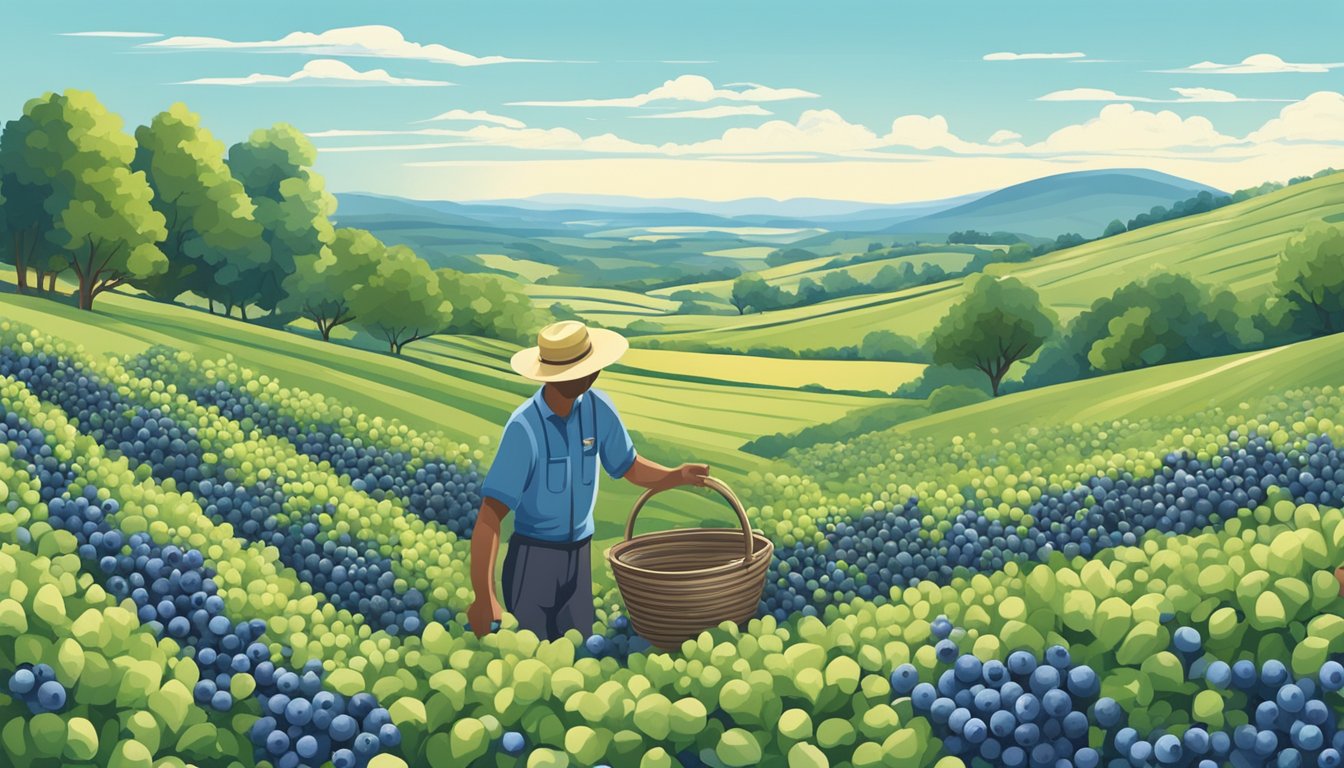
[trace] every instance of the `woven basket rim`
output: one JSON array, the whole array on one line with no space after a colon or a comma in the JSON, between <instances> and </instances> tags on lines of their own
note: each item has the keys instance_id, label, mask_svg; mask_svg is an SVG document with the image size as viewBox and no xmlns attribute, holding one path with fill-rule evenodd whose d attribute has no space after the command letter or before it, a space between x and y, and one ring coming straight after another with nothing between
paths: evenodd
<instances>
[{"instance_id":1,"label":"woven basket rim","mask_svg":"<svg viewBox=\"0 0 1344 768\"><path fill-rule=\"evenodd\" d=\"M752 558L748 561L743 558L736 558L726 563L706 568L687 570L654 570L630 564L620 559L620 555L643 544L662 544L661 540L690 538L706 532L717 535L728 534L735 538L741 537L740 531L729 528L685 528L648 533L614 544L605 551L605 557L618 578L621 571L662 578L688 576L700 577L749 569L763 557L767 558L772 554L774 545L759 529L752 529L753 541L757 543L753 548Z\"/></svg>"}]
</instances>

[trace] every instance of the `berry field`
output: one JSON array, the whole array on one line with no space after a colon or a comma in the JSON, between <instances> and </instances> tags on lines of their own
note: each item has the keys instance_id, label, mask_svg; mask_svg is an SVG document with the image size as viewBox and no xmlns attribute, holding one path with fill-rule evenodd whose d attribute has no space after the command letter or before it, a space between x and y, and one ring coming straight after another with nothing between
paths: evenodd
<instances>
[{"instance_id":1,"label":"berry field","mask_svg":"<svg viewBox=\"0 0 1344 768\"><path fill-rule=\"evenodd\" d=\"M1340 425L1339 345L1327 338L1229 372L1206 361L1179 371L1207 393L1144 394L1161 369L1089 383L1088 409L1113 401L1113 414L1079 422L1033 413L1035 392L989 404L999 429L966 428L990 416L941 417L791 453L778 464L744 463L729 476L777 551L757 620L706 632L673 655L654 652L630 630L606 567L598 567L598 624L552 644L509 628L479 641L466 628L469 540L490 445L447 430L431 432L225 359L155 345L112 357L11 321L0 321L0 684L0 749L5 764L29 765L507 766L853 766L1260 766L1336 768L1343 748L1344 606L1336 570L1344 561L1344 425ZM1273 386L1264 373L1292 371L1291 358L1313 369L1290 386Z\"/></svg>"}]
</instances>

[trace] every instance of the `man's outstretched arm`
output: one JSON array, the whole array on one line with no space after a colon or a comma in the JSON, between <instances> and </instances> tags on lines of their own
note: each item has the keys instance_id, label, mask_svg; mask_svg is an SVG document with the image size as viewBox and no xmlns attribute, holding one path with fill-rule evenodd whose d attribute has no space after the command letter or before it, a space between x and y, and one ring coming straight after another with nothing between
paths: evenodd
<instances>
[{"instance_id":1,"label":"man's outstretched arm","mask_svg":"<svg viewBox=\"0 0 1344 768\"><path fill-rule=\"evenodd\" d=\"M641 456L637 456L623 477L632 483L648 489L663 490L684 485L704 486L705 480L709 474L709 466L705 464L686 463L674 468L664 467Z\"/></svg>"},{"instance_id":2,"label":"man's outstretched arm","mask_svg":"<svg viewBox=\"0 0 1344 768\"><path fill-rule=\"evenodd\" d=\"M475 598L468 611L468 619L472 630L479 638L491 632L493 622L501 620L503 611L496 594L495 569L501 534L500 530L503 519L511 511L503 502L487 496L483 500L472 534L470 569Z\"/></svg>"}]
</instances>

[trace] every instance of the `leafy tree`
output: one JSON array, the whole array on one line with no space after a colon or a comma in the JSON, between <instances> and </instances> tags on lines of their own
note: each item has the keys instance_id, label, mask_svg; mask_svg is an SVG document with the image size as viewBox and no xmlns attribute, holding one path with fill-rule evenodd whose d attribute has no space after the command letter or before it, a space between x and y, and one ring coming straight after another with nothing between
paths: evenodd
<instances>
[{"instance_id":1,"label":"leafy tree","mask_svg":"<svg viewBox=\"0 0 1344 768\"><path fill-rule=\"evenodd\" d=\"M858 280L846 271L834 271L824 274L821 285L828 295L832 297L845 295L856 292L862 287Z\"/></svg>"},{"instance_id":2,"label":"leafy tree","mask_svg":"<svg viewBox=\"0 0 1344 768\"><path fill-rule=\"evenodd\" d=\"M1111 296L1100 298L1073 320L1058 339L1045 346L1024 379L1031 387L1119 371L1234 352L1247 347L1255 333L1236 296L1225 289L1214 289L1181 273L1157 272L1120 287Z\"/></svg>"},{"instance_id":3,"label":"leafy tree","mask_svg":"<svg viewBox=\"0 0 1344 768\"><path fill-rule=\"evenodd\" d=\"M332 244L316 254L306 254L296 258L296 271L287 278L284 286L286 294L281 307L298 313L314 323L324 341L329 341L331 330L357 319L350 302L355 288L373 278L379 264L387 255L387 246L366 230L350 228L335 229Z\"/></svg>"},{"instance_id":4,"label":"leafy tree","mask_svg":"<svg viewBox=\"0 0 1344 768\"><path fill-rule=\"evenodd\" d=\"M323 178L310 168L316 160L316 150L306 137L291 125L279 123L270 128L257 130L245 141L229 149L228 165L256 206L256 219L263 227L265 240L270 249L269 260L251 273L251 284L254 288L249 300L264 310L274 312L284 297L284 282L295 270L299 259L323 258L322 250L334 239L334 229L329 219L335 210L335 198L326 192Z\"/></svg>"},{"instance_id":5,"label":"leafy tree","mask_svg":"<svg viewBox=\"0 0 1344 768\"><path fill-rule=\"evenodd\" d=\"M768 266L778 266L796 262L809 260L817 258L817 254L813 252L800 248L787 248L773 251L766 256L765 260Z\"/></svg>"},{"instance_id":6,"label":"leafy tree","mask_svg":"<svg viewBox=\"0 0 1344 768\"><path fill-rule=\"evenodd\" d=\"M807 305L823 301L826 297L826 292L824 288L813 279L805 277L801 279L795 291L794 305Z\"/></svg>"},{"instance_id":7,"label":"leafy tree","mask_svg":"<svg viewBox=\"0 0 1344 768\"><path fill-rule=\"evenodd\" d=\"M46 237L54 227L53 215L46 205L56 194L56 175L53 169L59 169L68 150L46 144L43 122L50 121L51 101L62 98L52 93L27 102L21 116L6 123L0 138L0 196L5 202L0 208L0 229L6 234L4 254L5 261L15 266L17 292L28 292L29 271L56 251Z\"/></svg>"},{"instance_id":8,"label":"leafy tree","mask_svg":"<svg viewBox=\"0 0 1344 768\"><path fill-rule=\"evenodd\" d=\"M1287 242L1278 262L1274 285L1277 296L1284 304L1283 311L1288 322L1312 335L1332 334L1344 329L1344 229L1335 226L1315 225L1307 228Z\"/></svg>"},{"instance_id":9,"label":"leafy tree","mask_svg":"<svg viewBox=\"0 0 1344 768\"><path fill-rule=\"evenodd\" d=\"M1126 232L1126 225L1119 219L1115 219L1107 225L1103 233L1102 237L1111 237Z\"/></svg>"},{"instance_id":10,"label":"leafy tree","mask_svg":"<svg viewBox=\"0 0 1344 768\"><path fill-rule=\"evenodd\" d=\"M62 94L49 94L27 103L23 117L6 125L3 168L7 223L15 247L11 253L20 274L32 266L41 274L73 269L78 279L78 306L90 310L97 295L134 279L149 277L167 269L167 259L156 246L166 235L164 217L152 207L153 193L143 173L133 172L130 165L135 153L135 143L122 129L121 119L111 113L89 92L70 90Z\"/></svg>"},{"instance_id":11,"label":"leafy tree","mask_svg":"<svg viewBox=\"0 0 1344 768\"><path fill-rule=\"evenodd\" d=\"M748 308L759 312L777 308L785 304L783 291L777 287L769 284L758 273L748 273L740 276L733 282L730 301L740 314L744 314Z\"/></svg>"},{"instance_id":12,"label":"leafy tree","mask_svg":"<svg viewBox=\"0 0 1344 768\"><path fill-rule=\"evenodd\" d=\"M266 263L267 255L260 225L254 218L255 206L224 160L225 146L200 124L200 116L178 102L136 130L137 148L132 168L145 174L154 193L153 205L166 219L167 236L161 247L168 258L168 268L162 273L137 280L133 284L160 300L171 301L188 290L210 300L211 308L218 298L231 308L252 273Z\"/></svg>"},{"instance_id":13,"label":"leafy tree","mask_svg":"<svg viewBox=\"0 0 1344 768\"><path fill-rule=\"evenodd\" d=\"M443 295L452 307L450 320L442 331L449 333L482 336L517 341L531 338L541 323L541 318L534 308L530 299L517 282L500 276L478 273L464 273L445 268L436 270Z\"/></svg>"},{"instance_id":14,"label":"leafy tree","mask_svg":"<svg viewBox=\"0 0 1344 768\"><path fill-rule=\"evenodd\" d=\"M903 361L920 361L926 356L912 338L886 330L879 330L865 334L859 346L859 357L868 360Z\"/></svg>"},{"instance_id":15,"label":"leafy tree","mask_svg":"<svg viewBox=\"0 0 1344 768\"><path fill-rule=\"evenodd\" d=\"M443 296L440 280L426 262L405 246L390 246L369 280L351 290L350 308L355 316L354 324L370 334L387 342L389 351L399 356L406 345L442 331L451 320L453 306Z\"/></svg>"},{"instance_id":16,"label":"leafy tree","mask_svg":"<svg viewBox=\"0 0 1344 768\"><path fill-rule=\"evenodd\" d=\"M1053 332L1056 318L1052 311L1043 306L1036 291L1015 278L977 274L968 279L966 297L950 309L934 330L931 339L933 363L978 370L988 377L992 394L997 397L1001 380L1014 363L1033 354Z\"/></svg>"}]
</instances>

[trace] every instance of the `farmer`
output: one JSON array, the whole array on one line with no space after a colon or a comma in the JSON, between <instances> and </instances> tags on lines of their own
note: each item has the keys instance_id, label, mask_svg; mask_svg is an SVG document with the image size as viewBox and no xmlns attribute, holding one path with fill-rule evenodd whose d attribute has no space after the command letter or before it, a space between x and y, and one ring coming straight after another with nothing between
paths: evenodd
<instances>
[{"instance_id":1,"label":"farmer","mask_svg":"<svg viewBox=\"0 0 1344 768\"><path fill-rule=\"evenodd\" d=\"M629 343L613 330L587 328L582 322L562 321L541 329L536 346L516 352L510 363L517 373L544 384L515 410L505 425L497 453L482 487L482 503L471 542L471 577L476 599L467 612L470 625L478 636L486 635L503 615L493 579L503 518L512 510L517 513L502 572L504 606L517 617L520 627L552 641L572 628L589 635L594 621L590 551L594 525L593 510L598 487L597 462L614 478L623 478L644 488L661 490L683 485L703 485L710 469L704 464L686 464L669 469L639 456L609 396L591 387L602 369L620 359Z\"/></svg>"}]
</instances>

